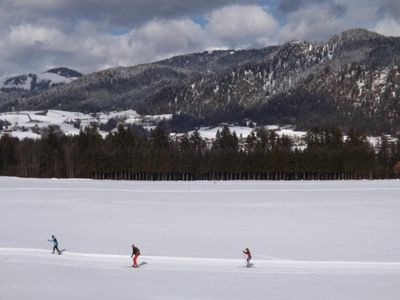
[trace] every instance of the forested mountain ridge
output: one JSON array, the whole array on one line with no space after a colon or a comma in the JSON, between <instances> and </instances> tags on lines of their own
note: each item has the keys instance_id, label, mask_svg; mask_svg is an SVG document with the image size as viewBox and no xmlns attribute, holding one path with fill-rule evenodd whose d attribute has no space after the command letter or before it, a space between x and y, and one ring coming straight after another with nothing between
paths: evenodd
<instances>
[{"instance_id":1,"label":"forested mountain ridge","mask_svg":"<svg viewBox=\"0 0 400 300\"><path fill-rule=\"evenodd\" d=\"M346 31L323 42L297 41L261 49L216 51L184 55L153 63L131 67L120 67L89 74L67 84L54 87L37 94L15 95L0 93L0 110L33 110L54 108L84 112L133 109L140 113L153 114L167 113L191 115L204 123L235 122L248 118L262 124L290 123L306 129L316 126L335 126L344 129L356 127L377 133L398 133L400 129L400 38L387 37L362 29L355 29Z\"/></svg>"}]
</instances>

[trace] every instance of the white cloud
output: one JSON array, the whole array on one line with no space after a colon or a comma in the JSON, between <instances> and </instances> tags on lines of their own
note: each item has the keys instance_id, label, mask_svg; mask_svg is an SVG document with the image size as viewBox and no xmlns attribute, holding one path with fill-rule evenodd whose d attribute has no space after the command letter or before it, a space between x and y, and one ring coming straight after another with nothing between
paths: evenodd
<instances>
[{"instance_id":1,"label":"white cloud","mask_svg":"<svg viewBox=\"0 0 400 300\"><path fill-rule=\"evenodd\" d=\"M54 28L50 28L39 26L37 27L30 24L25 24L27 25L13 26L12 25L9 35L8 34L9 42L15 45L26 46L31 45L37 43L48 44L50 47L50 42L54 42L61 39L60 38L63 34L58 30Z\"/></svg>"},{"instance_id":2,"label":"white cloud","mask_svg":"<svg viewBox=\"0 0 400 300\"><path fill-rule=\"evenodd\" d=\"M64 66L75 67L79 70L85 71L96 70L104 66L104 61L108 60L109 54L113 49L112 37L98 32L89 24L81 23L76 26L72 31L63 30L58 28L39 25L26 24L18 26L12 26L0 42L0 59L5 69L8 69L8 74L14 74L30 72L39 72L55 66Z\"/></svg>"},{"instance_id":3,"label":"white cloud","mask_svg":"<svg viewBox=\"0 0 400 300\"><path fill-rule=\"evenodd\" d=\"M207 37L202 27L191 20L186 18L187 19L175 20L159 20L152 21L139 28L128 35L128 44L124 44L129 52L124 54L128 63L132 61L129 56L134 57L138 60L143 61L149 61L164 58L168 56L180 54L202 49L206 46ZM122 37L123 42L125 37Z\"/></svg>"},{"instance_id":4,"label":"white cloud","mask_svg":"<svg viewBox=\"0 0 400 300\"><path fill-rule=\"evenodd\" d=\"M207 29L211 35L220 42L231 47L242 47L254 44L262 44L266 45L270 39L272 37L277 26L277 22L273 16L260 6L252 5L243 6L237 5L232 5L216 10L207 15L208 24L207 25Z\"/></svg>"},{"instance_id":5,"label":"white cloud","mask_svg":"<svg viewBox=\"0 0 400 300\"><path fill-rule=\"evenodd\" d=\"M189 18L152 20L124 35L114 36L101 31L96 25L88 21L82 21L73 25L51 20L43 20L39 23L11 26L0 43L0 62L7 61L7 67L12 73L39 72L51 67L64 65L86 72L114 66L126 66L149 62L180 54L201 51L206 49L235 47L244 47L257 42L265 45L272 36L277 23L273 17L260 7L250 6L229 6L229 7L211 12L208 16L208 24L203 27ZM34 70L40 66L40 70Z\"/></svg>"},{"instance_id":6,"label":"white cloud","mask_svg":"<svg viewBox=\"0 0 400 300\"><path fill-rule=\"evenodd\" d=\"M201 15L218 8L235 3L254 3L258 0L154 0L0 0L0 5L13 14L13 18L29 22L33 22L38 19L51 16L60 20L72 21L79 20L89 20L94 23L99 27L104 27L109 29L113 29L121 27L128 27L139 26L155 18L164 19L177 19L191 15Z\"/></svg>"},{"instance_id":7,"label":"white cloud","mask_svg":"<svg viewBox=\"0 0 400 300\"><path fill-rule=\"evenodd\" d=\"M396 20L395 19L390 17L387 17L378 22L372 30L384 35L389 36L400 36L400 23Z\"/></svg>"},{"instance_id":8,"label":"white cloud","mask_svg":"<svg viewBox=\"0 0 400 300\"><path fill-rule=\"evenodd\" d=\"M400 1L398 0L380 0L380 10L386 15L390 16L395 19L400 20Z\"/></svg>"},{"instance_id":9,"label":"white cloud","mask_svg":"<svg viewBox=\"0 0 400 300\"><path fill-rule=\"evenodd\" d=\"M337 17L327 6L312 6L290 13L287 17L287 21L280 31L279 36L281 41L294 40L315 40L328 38L332 35L349 28L349 26L343 18Z\"/></svg>"},{"instance_id":10,"label":"white cloud","mask_svg":"<svg viewBox=\"0 0 400 300\"><path fill-rule=\"evenodd\" d=\"M214 49L261 47L294 39L320 40L325 39L346 29L357 27L370 28L386 35L400 35L399 20L381 7L398 7L395 0L385 0L381 3L377 0L337 0L333 3L327 0L303 0L299 2L288 0L282 1L288 5L286 14L276 19L266 7L252 4L260 2L256 0L186 0L120 0L100 1L88 0L0 0L0 75L39 72L55 66L67 66L83 72L95 71L108 67L132 65L154 61L175 55ZM205 24L198 24L191 17L200 16L205 20ZM120 29L126 34L114 36L109 33ZM385 13L378 13L380 7Z\"/></svg>"}]
</instances>

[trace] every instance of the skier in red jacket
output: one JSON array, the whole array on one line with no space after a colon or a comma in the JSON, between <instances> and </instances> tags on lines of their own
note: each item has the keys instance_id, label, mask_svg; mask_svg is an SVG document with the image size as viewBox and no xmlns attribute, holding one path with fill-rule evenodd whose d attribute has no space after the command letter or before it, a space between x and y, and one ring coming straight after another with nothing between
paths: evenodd
<instances>
[{"instance_id":1,"label":"skier in red jacket","mask_svg":"<svg viewBox=\"0 0 400 300\"><path fill-rule=\"evenodd\" d=\"M251 253L249 249L250 248L246 248L243 252L246 256L247 267L250 267L250 263L251 257L252 259Z\"/></svg>"},{"instance_id":2,"label":"skier in red jacket","mask_svg":"<svg viewBox=\"0 0 400 300\"><path fill-rule=\"evenodd\" d=\"M140 250L133 244L132 245L132 253L131 257L133 257L133 263L132 267L138 268L136 267L138 267L137 263L137 259L140 254Z\"/></svg>"}]
</instances>

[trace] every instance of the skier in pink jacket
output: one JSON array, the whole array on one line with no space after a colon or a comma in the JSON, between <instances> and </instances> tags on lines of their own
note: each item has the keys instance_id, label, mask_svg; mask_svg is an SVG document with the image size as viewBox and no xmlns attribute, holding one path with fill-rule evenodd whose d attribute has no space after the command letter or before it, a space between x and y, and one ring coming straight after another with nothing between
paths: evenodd
<instances>
[{"instance_id":1,"label":"skier in pink jacket","mask_svg":"<svg viewBox=\"0 0 400 300\"><path fill-rule=\"evenodd\" d=\"M249 249L250 248L246 248L243 252L246 256L247 267L251 266L250 265L250 261L252 257L251 254L251 253Z\"/></svg>"},{"instance_id":2,"label":"skier in pink jacket","mask_svg":"<svg viewBox=\"0 0 400 300\"><path fill-rule=\"evenodd\" d=\"M132 267L138 268L136 267L138 267L137 262L137 258L138 258L140 254L140 250L133 244L132 245L132 252L131 257L133 257L133 263Z\"/></svg>"}]
</instances>

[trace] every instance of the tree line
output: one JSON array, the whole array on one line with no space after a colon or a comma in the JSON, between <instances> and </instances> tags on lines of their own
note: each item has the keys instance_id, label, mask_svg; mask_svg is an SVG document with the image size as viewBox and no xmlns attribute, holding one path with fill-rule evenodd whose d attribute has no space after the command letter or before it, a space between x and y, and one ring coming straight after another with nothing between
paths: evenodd
<instances>
[{"instance_id":1,"label":"tree line","mask_svg":"<svg viewBox=\"0 0 400 300\"><path fill-rule=\"evenodd\" d=\"M293 141L289 137L277 135L275 131L262 128L256 129L246 138L239 137L227 127L220 130L212 141L203 139L197 130L189 134L184 134L172 137L165 128L158 127L148 132L140 128L119 126L115 132L102 137L96 127L88 127L75 136L67 136L55 128L51 128L40 140L25 139L21 140L5 135L0 138L0 176L11 176L47 178L83 178L127 180L326 180L400 178L400 141L391 142L384 136L380 137L380 142L376 148L371 145L364 134L358 130L349 130L345 139L341 130L334 128L329 129L317 128L308 131L306 138L307 147L303 149L296 148Z\"/></svg>"}]
</instances>

